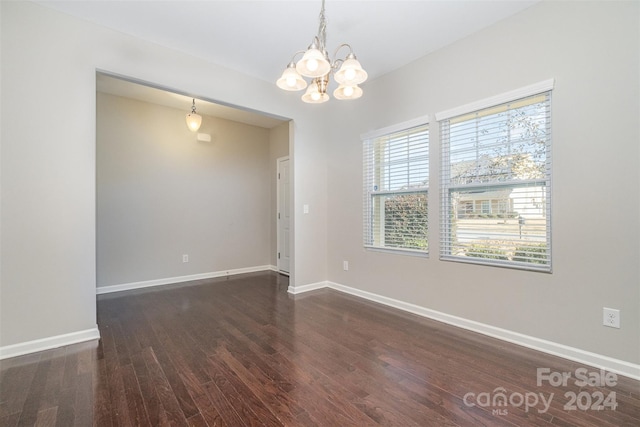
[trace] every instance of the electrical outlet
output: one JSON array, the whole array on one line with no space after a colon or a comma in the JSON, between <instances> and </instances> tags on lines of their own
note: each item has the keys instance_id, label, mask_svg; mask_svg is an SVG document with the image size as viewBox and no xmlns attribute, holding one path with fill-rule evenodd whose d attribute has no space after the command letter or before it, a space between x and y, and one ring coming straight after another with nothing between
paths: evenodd
<instances>
[{"instance_id":1,"label":"electrical outlet","mask_svg":"<svg viewBox=\"0 0 640 427\"><path fill-rule=\"evenodd\" d=\"M343 261L343 269L344 271L348 271L349 269L349 262L347 261Z\"/></svg>"},{"instance_id":2,"label":"electrical outlet","mask_svg":"<svg viewBox=\"0 0 640 427\"><path fill-rule=\"evenodd\" d=\"M606 308L606 306L603 310L603 325L609 327L616 328L620 328L620 311L617 309Z\"/></svg>"},{"instance_id":3,"label":"electrical outlet","mask_svg":"<svg viewBox=\"0 0 640 427\"><path fill-rule=\"evenodd\" d=\"M189 262L189 258L188 254L183 254L182 258L182 262L184 263L188 263Z\"/></svg>"}]
</instances>

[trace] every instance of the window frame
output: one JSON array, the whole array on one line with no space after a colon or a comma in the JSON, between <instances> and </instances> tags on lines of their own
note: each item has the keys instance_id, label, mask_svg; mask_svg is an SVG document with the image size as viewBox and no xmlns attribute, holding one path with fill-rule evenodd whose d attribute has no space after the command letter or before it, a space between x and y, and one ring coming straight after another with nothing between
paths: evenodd
<instances>
[{"instance_id":1,"label":"window frame","mask_svg":"<svg viewBox=\"0 0 640 427\"><path fill-rule=\"evenodd\" d=\"M551 273L552 269L551 210L552 173L551 166L551 142L552 138L550 121L546 123L545 164L544 177L527 180L511 180L502 184L498 182L458 184L451 184L451 171L449 131L450 120L492 108L501 106L534 96L549 94L548 103L550 108L552 91L554 86L554 79L549 79L538 83L435 114L440 130L440 152L441 156L440 173L440 247L439 254L441 260L502 267ZM465 191L484 191L488 193L494 190L504 189L525 188L542 184L544 190L545 234L545 243L549 261L541 265L530 260L536 256L532 254L529 262L494 258L490 255L470 256L460 255L452 253L453 242L452 238L453 228L461 218L450 218L454 211L451 204L452 192L457 192L461 194ZM473 213L477 211L479 203L483 207L483 200L472 201ZM488 200L489 209L492 210L492 200Z\"/></svg>"},{"instance_id":2,"label":"window frame","mask_svg":"<svg viewBox=\"0 0 640 427\"><path fill-rule=\"evenodd\" d=\"M428 257L429 249L427 236L427 247L423 250L419 249L388 246L375 244L376 227L374 218L375 214L374 210L375 204L373 198L406 194L423 194L428 207L429 190L430 150L430 137L429 116L421 116L414 119L369 132L361 135L363 166L363 246L367 250L415 256ZM426 185L421 187L396 190L377 188L379 177L377 179L376 159L379 155L373 146L377 140L417 129L426 127L427 136L426 145ZM429 221L427 218L427 231ZM409 167L409 159L406 166Z\"/></svg>"}]
</instances>

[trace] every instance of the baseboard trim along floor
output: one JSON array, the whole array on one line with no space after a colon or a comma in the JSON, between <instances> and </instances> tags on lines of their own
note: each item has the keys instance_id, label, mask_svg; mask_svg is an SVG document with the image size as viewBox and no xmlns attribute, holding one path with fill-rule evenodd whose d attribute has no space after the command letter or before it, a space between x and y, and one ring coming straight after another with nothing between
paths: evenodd
<instances>
[{"instance_id":1,"label":"baseboard trim along floor","mask_svg":"<svg viewBox=\"0 0 640 427\"><path fill-rule=\"evenodd\" d=\"M104 286L97 286L96 291L97 295L149 287L176 284L190 281L199 280L243 274L270 270L278 272L277 267L272 265L263 265L250 267L225 270L189 275L159 279L143 281L121 284Z\"/></svg>"},{"instance_id":2,"label":"baseboard trim along floor","mask_svg":"<svg viewBox=\"0 0 640 427\"><path fill-rule=\"evenodd\" d=\"M440 312L419 306L329 281L324 281L296 287L289 286L288 290L290 294L297 295L319 289L328 288L356 296L388 306L458 327L549 354L619 374L640 381L640 365L542 339L530 336Z\"/></svg>"},{"instance_id":3,"label":"baseboard trim along floor","mask_svg":"<svg viewBox=\"0 0 640 427\"><path fill-rule=\"evenodd\" d=\"M100 333L96 324L96 327L87 330L70 333L39 339L29 341L12 345L0 347L0 360L51 349L87 341L100 339Z\"/></svg>"}]
</instances>

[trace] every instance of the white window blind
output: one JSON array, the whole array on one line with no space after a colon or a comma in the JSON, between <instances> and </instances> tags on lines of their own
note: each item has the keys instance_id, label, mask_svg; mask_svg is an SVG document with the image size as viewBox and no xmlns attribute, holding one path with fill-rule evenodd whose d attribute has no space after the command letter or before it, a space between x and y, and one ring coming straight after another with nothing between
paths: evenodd
<instances>
[{"instance_id":1,"label":"white window blind","mask_svg":"<svg viewBox=\"0 0 640 427\"><path fill-rule=\"evenodd\" d=\"M551 114L550 110L551 90L542 93L445 119L440 122L442 146L441 191L441 230L440 255L442 259L545 271L551 271Z\"/></svg>"},{"instance_id":2,"label":"white window blind","mask_svg":"<svg viewBox=\"0 0 640 427\"><path fill-rule=\"evenodd\" d=\"M427 199L429 171L429 133L427 123L381 135L367 137L363 142L364 176L364 247L420 252L426 254L428 249L427 236L428 218Z\"/></svg>"}]
</instances>

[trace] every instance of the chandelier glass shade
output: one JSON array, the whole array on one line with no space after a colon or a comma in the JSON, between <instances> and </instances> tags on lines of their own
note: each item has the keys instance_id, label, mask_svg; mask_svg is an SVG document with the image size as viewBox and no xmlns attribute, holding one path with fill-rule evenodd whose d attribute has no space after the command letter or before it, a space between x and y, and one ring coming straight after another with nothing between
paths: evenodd
<instances>
[{"instance_id":1,"label":"chandelier glass shade","mask_svg":"<svg viewBox=\"0 0 640 427\"><path fill-rule=\"evenodd\" d=\"M331 69L331 65L322 52L312 45L304 54L303 58L296 63L296 71L300 74L307 77L314 78L321 77L328 73Z\"/></svg>"},{"instance_id":2,"label":"chandelier glass shade","mask_svg":"<svg viewBox=\"0 0 640 427\"><path fill-rule=\"evenodd\" d=\"M296 91L301 90L306 88L308 84L299 74L296 69L296 64L292 61L285 70L280 78L277 82L277 86L284 90L292 91Z\"/></svg>"},{"instance_id":3,"label":"chandelier glass shade","mask_svg":"<svg viewBox=\"0 0 640 427\"><path fill-rule=\"evenodd\" d=\"M339 86L333 93L335 98L341 100L356 99L362 97L363 91L358 85L366 81L368 75L357 59L350 45L342 44L335 50L333 62L330 60L326 48L326 32L325 1L322 0L322 6L319 18L320 22L318 32L307 50L296 52L281 76L276 83L279 88L289 91L297 91L308 88L302 97L303 102L312 103L322 103L330 100L327 91L331 73ZM349 48L349 53L343 58L337 58L338 52L343 48ZM295 58L302 53L302 58L296 63ZM303 77L310 78L312 83L308 83Z\"/></svg>"},{"instance_id":4,"label":"chandelier glass shade","mask_svg":"<svg viewBox=\"0 0 640 427\"><path fill-rule=\"evenodd\" d=\"M339 70L334 75L334 79L339 83L345 85L356 85L362 83L367 79L368 75L361 66L359 62L351 52L343 63Z\"/></svg>"},{"instance_id":5,"label":"chandelier glass shade","mask_svg":"<svg viewBox=\"0 0 640 427\"><path fill-rule=\"evenodd\" d=\"M359 86L355 85L351 86L347 85L340 85L333 93L334 97L339 100L354 99L360 98L363 94L363 90Z\"/></svg>"},{"instance_id":6,"label":"chandelier glass shade","mask_svg":"<svg viewBox=\"0 0 640 427\"><path fill-rule=\"evenodd\" d=\"M328 74L327 74L319 78L314 79L312 83L308 86L307 90L303 96L302 95L302 100L307 103L314 103L316 104L323 103L329 100L329 96L326 92L326 87L328 83Z\"/></svg>"}]
</instances>

